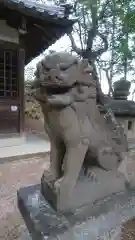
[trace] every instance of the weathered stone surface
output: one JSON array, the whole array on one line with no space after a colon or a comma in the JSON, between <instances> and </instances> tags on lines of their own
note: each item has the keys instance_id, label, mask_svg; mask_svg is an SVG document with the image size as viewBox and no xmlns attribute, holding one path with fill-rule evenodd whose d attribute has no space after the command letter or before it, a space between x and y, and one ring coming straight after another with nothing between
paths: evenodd
<instances>
[{"instance_id":1,"label":"weathered stone surface","mask_svg":"<svg viewBox=\"0 0 135 240\"><path fill-rule=\"evenodd\" d=\"M131 189L135 189L135 167L134 152L130 152L127 154L125 154L124 159L119 167L118 171L122 173L123 173L123 174L125 177L127 187Z\"/></svg>"},{"instance_id":2,"label":"weathered stone surface","mask_svg":"<svg viewBox=\"0 0 135 240\"><path fill-rule=\"evenodd\" d=\"M73 212L69 212L62 215L52 209L52 208L44 199L40 191L40 185L36 186L30 186L19 190L18 195L18 199L19 207L33 239L36 240L41 240L45 239L52 240L70 240L88 240L90 239L95 240L99 239L110 240L118 240L121 233L121 229L123 224L135 216L135 192L129 192L114 194L93 204L85 205L84 207L77 209Z\"/></svg>"},{"instance_id":3,"label":"weathered stone surface","mask_svg":"<svg viewBox=\"0 0 135 240\"><path fill-rule=\"evenodd\" d=\"M63 232L68 229L69 225L69 224L66 218L62 215L54 211L48 204L40 193L40 185L34 185L36 186L31 186L24 188L20 189L18 192L18 205L22 215L26 222L26 224L31 234L33 239L38 239L36 240L45 239L53 239L52 237Z\"/></svg>"},{"instance_id":4,"label":"weathered stone surface","mask_svg":"<svg viewBox=\"0 0 135 240\"><path fill-rule=\"evenodd\" d=\"M36 88L36 98L39 102L41 106L45 121L45 128L51 142L51 152L50 156L52 180L54 189L57 193L59 205L61 209L67 206L72 198L73 193L79 174L83 167L88 168L91 164L92 158L98 163L99 167L106 170L112 170L117 169L120 163L123 159L121 153L127 151L127 142L123 130L116 121L110 109L105 116L101 115L96 103L96 82L92 75L92 69L87 59L79 60L76 57L64 52L59 53L54 53L47 56L42 61L38 63L36 72L35 73L35 81L33 86ZM42 180L43 183L44 176Z\"/></svg>"},{"instance_id":5,"label":"weathered stone surface","mask_svg":"<svg viewBox=\"0 0 135 240\"><path fill-rule=\"evenodd\" d=\"M62 205L62 202L60 202L59 194L55 191L53 184L51 180L51 176L48 172L44 172L41 182L41 189L42 193L45 198L50 204L51 206L57 210L64 212L70 211L74 211L77 208L82 206L86 204L92 204L97 200L104 198L111 195L112 194L120 192L124 192L126 190L125 185L125 179L124 175L119 173L116 171L105 171L101 169L97 168L92 168L90 173L89 171L89 176L80 175L79 179L78 179L75 187L71 197L67 202L65 201Z\"/></svg>"},{"instance_id":6,"label":"weathered stone surface","mask_svg":"<svg viewBox=\"0 0 135 240\"><path fill-rule=\"evenodd\" d=\"M114 85L114 91L113 95L115 99L127 99L128 96L130 92L131 82L128 81L124 79L122 79L120 80L115 82Z\"/></svg>"}]
</instances>

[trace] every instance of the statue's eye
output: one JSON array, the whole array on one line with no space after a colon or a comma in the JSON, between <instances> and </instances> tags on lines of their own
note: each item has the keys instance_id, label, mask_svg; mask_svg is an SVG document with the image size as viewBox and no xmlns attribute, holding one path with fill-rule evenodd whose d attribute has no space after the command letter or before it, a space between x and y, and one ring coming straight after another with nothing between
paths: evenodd
<instances>
[{"instance_id":1,"label":"statue's eye","mask_svg":"<svg viewBox=\"0 0 135 240\"><path fill-rule=\"evenodd\" d=\"M61 68L59 68L63 71L65 71L69 68L67 67L61 66Z\"/></svg>"},{"instance_id":2,"label":"statue's eye","mask_svg":"<svg viewBox=\"0 0 135 240\"><path fill-rule=\"evenodd\" d=\"M51 71L49 70L51 69L46 67L45 70L47 71Z\"/></svg>"}]
</instances>

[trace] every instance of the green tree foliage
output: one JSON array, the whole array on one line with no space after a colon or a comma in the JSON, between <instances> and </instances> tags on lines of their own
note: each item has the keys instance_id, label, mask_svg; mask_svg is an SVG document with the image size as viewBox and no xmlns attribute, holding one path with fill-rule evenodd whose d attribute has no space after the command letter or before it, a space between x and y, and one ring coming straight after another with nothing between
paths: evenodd
<instances>
[{"instance_id":1,"label":"green tree foliage","mask_svg":"<svg viewBox=\"0 0 135 240\"><path fill-rule=\"evenodd\" d=\"M109 89L108 94L111 95L113 94L113 82L121 79L130 80L134 82L135 66L134 58L135 58L135 0L71 0L69 2L74 6L72 15L78 18L78 20L74 27L72 34L68 35L71 41L72 49L81 58L88 58L94 69L94 74L97 78L97 86L99 93L101 93L100 82L104 81L103 74L104 71L106 78L108 81ZM54 4L65 4L69 1L64 0L54 0ZM45 0L36 0L41 1L46 4Z\"/></svg>"},{"instance_id":2,"label":"green tree foliage","mask_svg":"<svg viewBox=\"0 0 135 240\"><path fill-rule=\"evenodd\" d=\"M88 58L90 62L95 70L95 74L99 73L101 70L105 72L109 87L109 94L113 93L113 81L118 80L121 78L128 80L129 75L134 74L135 68L134 64L135 50L135 4L134 0L80 0L75 2L74 7L74 14L78 19L78 21L74 28L73 34L69 35L72 44L72 48L80 57L84 58ZM109 57L104 57L106 51Z\"/></svg>"}]
</instances>

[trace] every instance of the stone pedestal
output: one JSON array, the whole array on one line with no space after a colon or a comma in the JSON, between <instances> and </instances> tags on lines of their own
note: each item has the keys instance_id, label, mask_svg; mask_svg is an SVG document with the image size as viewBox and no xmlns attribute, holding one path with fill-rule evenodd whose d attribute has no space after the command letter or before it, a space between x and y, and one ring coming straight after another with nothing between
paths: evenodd
<instances>
[{"instance_id":1,"label":"stone pedestal","mask_svg":"<svg viewBox=\"0 0 135 240\"><path fill-rule=\"evenodd\" d=\"M33 240L84 240L88 240L90 239L95 240L99 239L112 240L117 240L121 232L122 225L130 219L135 218L135 192L130 192L120 193L114 194L106 198L84 206L79 208L72 212L68 212L61 214L53 209L50 204L46 201L41 193L40 189L40 185L36 185L23 188L18 191L18 205L27 226Z\"/></svg>"},{"instance_id":2,"label":"stone pedestal","mask_svg":"<svg viewBox=\"0 0 135 240\"><path fill-rule=\"evenodd\" d=\"M117 235L116 229L121 227L122 223L135 216L135 191L127 190L125 187L123 176L113 172L105 172L102 170L93 169L92 174L93 181L86 178L80 178L78 181L70 203L70 209L62 212L55 210L59 208L58 197L51 187L49 176L48 177L42 186L42 194L41 191L41 184L23 188L18 191L18 206L33 240L41 240L45 239L52 240L56 239L63 240L87 240L91 239L93 240L102 239L103 236L108 236L108 234L112 234Z\"/></svg>"}]
</instances>

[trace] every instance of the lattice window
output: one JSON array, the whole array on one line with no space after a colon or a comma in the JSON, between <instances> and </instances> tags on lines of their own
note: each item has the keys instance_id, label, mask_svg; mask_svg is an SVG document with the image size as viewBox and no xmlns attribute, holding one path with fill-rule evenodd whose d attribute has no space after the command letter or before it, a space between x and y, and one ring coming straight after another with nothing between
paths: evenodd
<instances>
[{"instance_id":1,"label":"lattice window","mask_svg":"<svg viewBox=\"0 0 135 240\"><path fill-rule=\"evenodd\" d=\"M17 55L17 51L13 50L4 50L0 49L0 98L17 98L19 95L19 86L17 72L18 72L17 61L18 60Z\"/></svg>"}]
</instances>

